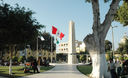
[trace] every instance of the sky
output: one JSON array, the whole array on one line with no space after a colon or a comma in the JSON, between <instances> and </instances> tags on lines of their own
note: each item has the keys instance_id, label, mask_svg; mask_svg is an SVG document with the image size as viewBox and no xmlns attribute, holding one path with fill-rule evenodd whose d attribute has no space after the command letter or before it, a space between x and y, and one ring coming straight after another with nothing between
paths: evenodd
<instances>
[{"instance_id":1,"label":"sky","mask_svg":"<svg viewBox=\"0 0 128 78\"><path fill-rule=\"evenodd\" d=\"M92 13L92 7L90 3L85 3L85 0L4 0L4 3L7 3L11 5L11 6L15 6L16 2L17 3L22 7L28 8L34 12L36 13L32 16L35 18L36 18L39 23L46 26L46 31L51 33L52 29L52 26L54 26L59 30L65 34L64 38L59 42L67 42L68 40L68 35L69 21L71 20L75 22L75 30L76 40L83 41L84 38L90 33L92 33L93 16ZM115 48L118 48L118 45L121 39L124 35L125 32L128 36L128 27L123 27L123 25L117 22L113 22L112 25L113 26L117 26L119 27L114 28L114 42ZM100 0L100 13L101 22L103 22L105 15L107 12L109 8L111 1L107 3L104 3L103 0ZM112 29L110 28L107 35L106 40L110 40L112 43ZM44 31L43 29L42 31Z\"/></svg>"}]
</instances>

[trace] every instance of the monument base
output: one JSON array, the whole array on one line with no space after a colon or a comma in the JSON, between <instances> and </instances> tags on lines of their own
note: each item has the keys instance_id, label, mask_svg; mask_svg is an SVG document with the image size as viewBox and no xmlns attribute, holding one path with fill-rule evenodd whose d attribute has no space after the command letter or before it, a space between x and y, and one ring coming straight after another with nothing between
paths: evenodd
<instances>
[{"instance_id":1,"label":"monument base","mask_svg":"<svg viewBox=\"0 0 128 78\"><path fill-rule=\"evenodd\" d=\"M76 56L77 55L73 55L70 53L68 53L68 64L77 64L78 62Z\"/></svg>"}]
</instances>

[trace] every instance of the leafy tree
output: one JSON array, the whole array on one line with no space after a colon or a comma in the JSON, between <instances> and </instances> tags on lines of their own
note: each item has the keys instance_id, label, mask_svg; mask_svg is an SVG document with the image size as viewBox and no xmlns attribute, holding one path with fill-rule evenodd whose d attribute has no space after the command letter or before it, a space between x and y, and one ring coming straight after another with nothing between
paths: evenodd
<instances>
[{"instance_id":1,"label":"leafy tree","mask_svg":"<svg viewBox=\"0 0 128 78\"><path fill-rule=\"evenodd\" d=\"M120 0L112 0L110 6L110 7L107 13L103 22L101 24L100 16L100 12L99 5L100 7L99 1L101 0L86 0L86 1L91 3L92 5L93 17L93 21L92 30L93 30L92 34L87 35L84 39L84 41L86 45L86 47L91 57L92 61L92 65L93 67L91 75L92 78L111 78L110 72L106 71L108 70L108 68L105 56L105 39L109 29L113 20L114 16L114 15L116 12L120 2ZM104 2L107 2L111 0L109 0L104 0Z\"/></svg>"},{"instance_id":2,"label":"leafy tree","mask_svg":"<svg viewBox=\"0 0 128 78\"><path fill-rule=\"evenodd\" d=\"M77 56L78 62L82 62L80 57L82 57L82 60L84 58L85 59L84 62L86 59L86 53L88 55L89 54L87 50L86 49L85 47L85 51L80 51L80 52ZM83 56L84 56L84 57L83 58Z\"/></svg>"},{"instance_id":3,"label":"leafy tree","mask_svg":"<svg viewBox=\"0 0 128 78\"><path fill-rule=\"evenodd\" d=\"M119 60L123 61L125 59L123 57L125 56L121 55L119 58Z\"/></svg>"},{"instance_id":4,"label":"leafy tree","mask_svg":"<svg viewBox=\"0 0 128 78\"><path fill-rule=\"evenodd\" d=\"M109 40L105 40L105 51L107 55L106 58L107 61L111 59L112 57L112 53L111 52L112 48L112 44Z\"/></svg>"},{"instance_id":5,"label":"leafy tree","mask_svg":"<svg viewBox=\"0 0 128 78\"><path fill-rule=\"evenodd\" d=\"M12 61L14 62L18 62L18 57L14 56L13 55Z\"/></svg>"},{"instance_id":6,"label":"leafy tree","mask_svg":"<svg viewBox=\"0 0 128 78\"><path fill-rule=\"evenodd\" d=\"M112 48L112 44L109 40L105 40L105 52L111 51Z\"/></svg>"},{"instance_id":7,"label":"leafy tree","mask_svg":"<svg viewBox=\"0 0 128 78\"><path fill-rule=\"evenodd\" d=\"M56 55L56 60L60 62L66 61L67 57L68 56L62 53L60 53Z\"/></svg>"},{"instance_id":8,"label":"leafy tree","mask_svg":"<svg viewBox=\"0 0 128 78\"><path fill-rule=\"evenodd\" d=\"M25 56L21 56L18 58L18 62L20 62L24 63L24 61L25 59L26 61Z\"/></svg>"},{"instance_id":9,"label":"leafy tree","mask_svg":"<svg viewBox=\"0 0 128 78\"><path fill-rule=\"evenodd\" d=\"M38 48L39 50L44 49L44 50L51 51L51 36L52 38L52 51L55 51L56 49L56 44L54 42L54 37L52 37L49 33L45 32L40 35L44 38L44 40L42 41L40 36L38 37L38 46L39 44ZM37 41L37 40L32 40L34 41L30 43L30 45L32 49L32 50L36 50L37 46L36 47Z\"/></svg>"},{"instance_id":10,"label":"leafy tree","mask_svg":"<svg viewBox=\"0 0 128 78\"><path fill-rule=\"evenodd\" d=\"M37 23L35 18L34 20L32 17L33 12L30 10L26 10L23 6L21 9L18 5L14 8L10 6L7 4L3 4L2 6L1 4L1 7L0 11L1 9L0 13L1 12L0 16L1 14L0 18L1 16L0 23L1 24L0 28L1 34L0 32L1 44L3 41L3 43L11 45L9 44L22 44L26 43L26 44L34 39L38 36L38 28L39 30L41 26L40 26L38 22Z\"/></svg>"},{"instance_id":11,"label":"leafy tree","mask_svg":"<svg viewBox=\"0 0 128 78\"><path fill-rule=\"evenodd\" d=\"M35 58L32 56L31 56L27 58L27 61L30 62L34 61Z\"/></svg>"},{"instance_id":12,"label":"leafy tree","mask_svg":"<svg viewBox=\"0 0 128 78\"><path fill-rule=\"evenodd\" d=\"M56 44L54 42L54 37L52 37L49 33L45 32L41 35L44 37L45 40L42 42L42 48L47 50L50 51L51 51L51 46L52 48L52 51L54 51L56 50ZM52 47L51 45L51 38L52 40Z\"/></svg>"},{"instance_id":13,"label":"leafy tree","mask_svg":"<svg viewBox=\"0 0 128 78\"><path fill-rule=\"evenodd\" d=\"M6 45L4 46L8 46L9 47L10 55L10 67L9 67L11 70L12 54L13 50L14 52L15 47L22 44L23 45L29 44L31 41L36 39L39 34L40 34L39 29L41 29L43 26L38 23L32 16L32 14L33 14L35 13L28 9L25 9L25 7L21 7L18 5L15 6L17 7L11 7L10 5L6 4L1 4L0 7L0 43ZM10 76L12 74L10 69L9 72Z\"/></svg>"},{"instance_id":14,"label":"leafy tree","mask_svg":"<svg viewBox=\"0 0 128 78\"><path fill-rule=\"evenodd\" d=\"M107 62L108 60L112 59L112 53L108 52L106 56L106 57Z\"/></svg>"},{"instance_id":15,"label":"leafy tree","mask_svg":"<svg viewBox=\"0 0 128 78\"><path fill-rule=\"evenodd\" d=\"M127 40L126 38L125 43L120 43L118 48L117 51L122 54L128 54L128 38Z\"/></svg>"},{"instance_id":16,"label":"leafy tree","mask_svg":"<svg viewBox=\"0 0 128 78\"><path fill-rule=\"evenodd\" d=\"M122 24L124 25L122 26L127 26L128 24L128 1L126 0L125 0L121 6L120 5L115 16L115 21L117 21L121 23Z\"/></svg>"},{"instance_id":17,"label":"leafy tree","mask_svg":"<svg viewBox=\"0 0 128 78\"><path fill-rule=\"evenodd\" d=\"M80 60L81 62L85 62L86 60L86 55L80 55Z\"/></svg>"}]
</instances>

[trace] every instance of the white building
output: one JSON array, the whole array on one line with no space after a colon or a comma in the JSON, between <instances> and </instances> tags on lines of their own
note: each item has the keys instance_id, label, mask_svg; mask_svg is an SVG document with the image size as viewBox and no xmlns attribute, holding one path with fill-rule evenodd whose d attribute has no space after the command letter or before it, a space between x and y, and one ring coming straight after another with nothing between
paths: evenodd
<instances>
[{"instance_id":1,"label":"white building","mask_svg":"<svg viewBox=\"0 0 128 78\"><path fill-rule=\"evenodd\" d=\"M57 50L57 54L60 53L62 53L67 54L68 52L68 42L63 42L59 44ZM85 50L85 46L84 42L76 40L75 42L76 46L76 52L78 53L82 51L83 53Z\"/></svg>"},{"instance_id":2,"label":"white building","mask_svg":"<svg viewBox=\"0 0 128 78\"><path fill-rule=\"evenodd\" d=\"M67 55L68 51L68 42L62 42L64 43L59 43L58 50L57 48L57 53L66 53Z\"/></svg>"}]
</instances>

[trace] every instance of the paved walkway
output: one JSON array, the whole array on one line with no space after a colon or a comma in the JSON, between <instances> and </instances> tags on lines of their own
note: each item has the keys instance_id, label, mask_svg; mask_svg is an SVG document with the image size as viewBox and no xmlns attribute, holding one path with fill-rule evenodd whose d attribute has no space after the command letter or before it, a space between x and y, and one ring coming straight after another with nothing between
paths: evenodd
<instances>
[{"instance_id":1,"label":"paved walkway","mask_svg":"<svg viewBox=\"0 0 128 78\"><path fill-rule=\"evenodd\" d=\"M28 76L24 77L19 77L22 78L88 78L88 77L82 74L76 69L76 65L68 65L64 64L60 65L62 64L57 64L54 68L46 72L41 73Z\"/></svg>"},{"instance_id":2,"label":"paved walkway","mask_svg":"<svg viewBox=\"0 0 128 78\"><path fill-rule=\"evenodd\" d=\"M7 77L6 77L0 76L0 78L9 78Z\"/></svg>"}]
</instances>

